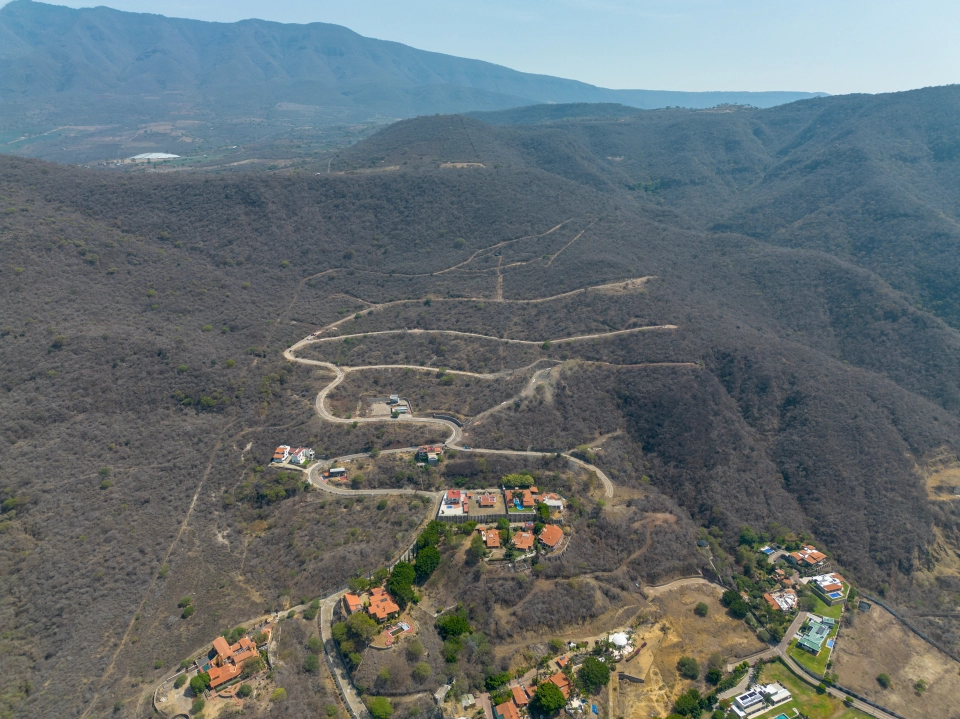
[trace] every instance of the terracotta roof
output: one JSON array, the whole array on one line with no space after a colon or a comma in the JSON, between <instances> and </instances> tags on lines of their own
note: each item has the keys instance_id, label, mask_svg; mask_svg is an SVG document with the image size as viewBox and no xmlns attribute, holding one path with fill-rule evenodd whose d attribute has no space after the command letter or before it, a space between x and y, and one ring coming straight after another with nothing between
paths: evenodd
<instances>
[{"instance_id":1,"label":"terracotta roof","mask_svg":"<svg viewBox=\"0 0 960 719\"><path fill-rule=\"evenodd\" d=\"M521 532L514 535L513 539L513 543L516 549L523 551L531 549L534 543L534 538L532 534L528 532Z\"/></svg>"},{"instance_id":2,"label":"terracotta roof","mask_svg":"<svg viewBox=\"0 0 960 719\"><path fill-rule=\"evenodd\" d=\"M512 701L510 701L496 706L496 714L503 719L520 719L518 708Z\"/></svg>"},{"instance_id":3,"label":"terracotta roof","mask_svg":"<svg viewBox=\"0 0 960 719\"><path fill-rule=\"evenodd\" d=\"M496 548L500 547L500 536L499 531L495 529L481 531L481 535L487 548Z\"/></svg>"},{"instance_id":4,"label":"terracotta roof","mask_svg":"<svg viewBox=\"0 0 960 719\"><path fill-rule=\"evenodd\" d=\"M233 657L233 660L238 666L248 659L250 659L257 656L257 652L255 648L249 648L235 654Z\"/></svg>"},{"instance_id":5,"label":"terracotta roof","mask_svg":"<svg viewBox=\"0 0 960 719\"><path fill-rule=\"evenodd\" d=\"M546 525L539 535L540 540L549 547L553 548L560 542L563 536L562 530L556 525L549 524L551 525Z\"/></svg>"},{"instance_id":6,"label":"terracotta roof","mask_svg":"<svg viewBox=\"0 0 960 719\"><path fill-rule=\"evenodd\" d=\"M569 659L565 656L562 656L557 659L557 663L558 667L563 668L569 663Z\"/></svg>"},{"instance_id":7,"label":"terracotta roof","mask_svg":"<svg viewBox=\"0 0 960 719\"><path fill-rule=\"evenodd\" d=\"M210 677L210 684L211 688L215 688L240 675L241 667L237 664L231 663L227 663L222 666L212 666L208 673Z\"/></svg>"},{"instance_id":8,"label":"terracotta roof","mask_svg":"<svg viewBox=\"0 0 960 719\"><path fill-rule=\"evenodd\" d=\"M555 684L560 689L563 694L564 698L569 698L570 690L569 688L570 682L569 678L561 672L559 672L549 678L548 681Z\"/></svg>"},{"instance_id":9,"label":"terracotta roof","mask_svg":"<svg viewBox=\"0 0 960 719\"><path fill-rule=\"evenodd\" d=\"M772 596L771 594L765 593L762 598L770 605L772 609L780 611L780 606Z\"/></svg>"},{"instance_id":10,"label":"terracotta roof","mask_svg":"<svg viewBox=\"0 0 960 719\"><path fill-rule=\"evenodd\" d=\"M344 600L348 613L352 614L362 609L363 605L359 596L347 592L344 596Z\"/></svg>"},{"instance_id":11,"label":"terracotta roof","mask_svg":"<svg viewBox=\"0 0 960 719\"><path fill-rule=\"evenodd\" d=\"M514 703L519 707L526 706L529 702L529 698L524 687L522 686L515 686L511 688Z\"/></svg>"},{"instance_id":12,"label":"terracotta roof","mask_svg":"<svg viewBox=\"0 0 960 719\"><path fill-rule=\"evenodd\" d=\"M380 621L383 621L390 615L400 611L400 608L383 588L378 587L372 590L370 594L370 605L367 612Z\"/></svg>"},{"instance_id":13,"label":"terracotta roof","mask_svg":"<svg viewBox=\"0 0 960 719\"><path fill-rule=\"evenodd\" d=\"M446 497L448 501L460 501L462 496L461 490L448 490L446 493Z\"/></svg>"},{"instance_id":14,"label":"terracotta roof","mask_svg":"<svg viewBox=\"0 0 960 719\"><path fill-rule=\"evenodd\" d=\"M496 496L492 494L484 494L479 497L478 503L480 507L492 507L496 505Z\"/></svg>"},{"instance_id":15,"label":"terracotta roof","mask_svg":"<svg viewBox=\"0 0 960 719\"><path fill-rule=\"evenodd\" d=\"M224 637L218 635L213 642L213 649L216 651L218 656L224 659L231 655L230 646Z\"/></svg>"},{"instance_id":16,"label":"terracotta roof","mask_svg":"<svg viewBox=\"0 0 960 719\"><path fill-rule=\"evenodd\" d=\"M510 490L511 500L515 499L519 499L523 507L528 508L532 508L536 505L536 501L533 495L537 491L533 488L529 490Z\"/></svg>"}]
</instances>

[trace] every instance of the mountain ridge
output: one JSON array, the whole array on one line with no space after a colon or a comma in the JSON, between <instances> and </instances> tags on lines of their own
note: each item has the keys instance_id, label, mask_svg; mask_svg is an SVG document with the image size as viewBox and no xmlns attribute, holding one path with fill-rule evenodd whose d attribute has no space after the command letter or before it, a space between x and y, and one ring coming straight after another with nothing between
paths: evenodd
<instances>
[{"instance_id":1,"label":"mountain ridge","mask_svg":"<svg viewBox=\"0 0 960 719\"><path fill-rule=\"evenodd\" d=\"M262 136L250 123L286 133L306 124L316 131L334 124L379 123L421 115L502 109L540 103L618 102L642 109L676 105L707 107L726 102L767 106L818 95L804 92L684 92L608 89L557 77L520 72L493 63L416 49L397 42L366 38L345 27L323 23L293 25L253 19L232 23L217 23L119 11L104 7L73 9L25 0L14 0L0 9L0 135L6 135L8 151L71 163L117 157L145 139L144 129L155 123L192 123L187 141L168 136L163 151L185 154L220 143L231 146ZM67 152L86 139L93 145L86 153ZM107 137L116 142L117 154L103 154Z\"/></svg>"}]
</instances>

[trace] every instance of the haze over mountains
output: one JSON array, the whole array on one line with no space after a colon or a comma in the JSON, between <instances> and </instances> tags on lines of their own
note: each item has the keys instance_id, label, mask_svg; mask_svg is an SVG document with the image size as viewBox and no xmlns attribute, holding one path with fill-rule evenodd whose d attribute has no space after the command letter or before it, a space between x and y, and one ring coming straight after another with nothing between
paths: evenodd
<instances>
[{"instance_id":1,"label":"haze over mountains","mask_svg":"<svg viewBox=\"0 0 960 719\"><path fill-rule=\"evenodd\" d=\"M0 9L0 107L7 154L0 154L0 656L0 717L151 715L152 686L208 638L264 611L329 594L358 572L372 572L412 537L424 505L392 497L388 507L305 490L295 479L264 493L274 446L306 442L330 457L443 440L433 429L404 423L335 425L319 420L313 403L329 372L283 359L284 349L335 320L344 339L311 346L309 356L349 366L413 364L479 373L519 370L479 380L430 371L414 377L422 404L441 396L462 417L473 448L548 452L529 463L547 476L565 467L556 452L585 447L618 488L610 504L591 495L586 475L568 517L570 544L530 582L494 571L470 573L450 583L487 642L521 645L547 624L557 635L635 597L636 588L709 569L728 579L754 560L738 545L744 526L770 537L802 531L861 589L882 594L935 640L956 653L960 635L960 85L873 96L799 97L799 93L670 94L609 90L371 40L331 25L215 24L96 9L79 11L19 0ZM186 148L182 155L244 141L277 163L264 173L223 154L221 172L111 172L59 164ZM271 717L320 716L335 691L302 666L292 621L277 679L290 693ZM507 458L464 453L443 468L481 483L513 470ZM420 490L438 475L408 472L368 473L369 486ZM390 380L359 373L334 398L352 411L360 387L384 393ZM553 368L530 393L515 395L534 368ZM434 683L447 679L440 644ZM709 535L712 558L696 546Z\"/></svg>"},{"instance_id":2,"label":"haze over mountains","mask_svg":"<svg viewBox=\"0 0 960 719\"><path fill-rule=\"evenodd\" d=\"M613 102L639 108L672 106L708 107L724 103L741 103L764 107L813 96L804 92L682 92L606 89L571 80L519 72L495 64L418 50L398 43L365 38L343 27L321 23L293 25L254 20L223 24L121 12L103 7L79 10L22 0L15 0L0 9L0 131L8 144L7 151L72 162L107 159L153 148L184 155L202 144L205 150L221 144L238 144L307 125L317 129L337 124L381 122L418 115L501 109L536 103ZM182 132L174 134L149 124L179 121ZM61 126L73 128L36 138Z\"/></svg>"}]
</instances>

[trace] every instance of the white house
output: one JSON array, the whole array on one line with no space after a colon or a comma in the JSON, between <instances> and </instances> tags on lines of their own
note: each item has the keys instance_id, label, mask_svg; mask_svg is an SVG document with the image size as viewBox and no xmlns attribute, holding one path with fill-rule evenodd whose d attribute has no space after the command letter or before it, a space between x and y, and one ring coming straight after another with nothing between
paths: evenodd
<instances>
[{"instance_id":1,"label":"white house","mask_svg":"<svg viewBox=\"0 0 960 719\"><path fill-rule=\"evenodd\" d=\"M761 713L791 700L793 695L781 684L778 682L770 684L756 686L735 698L731 708L740 719L745 719Z\"/></svg>"},{"instance_id":2,"label":"white house","mask_svg":"<svg viewBox=\"0 0 960 719\"><path fill-rule=\"evenodd\" d=\"M282 463L286 461L290 455L291 446L285 445L281 445L276 448L272 461L273 462L278 463Z\"/></svg>"},{"instance_id":3,"label":"white house","mask_svg":"<svg viewBox=\"0 0 960 719\"><path fill-rule=\"evenodd\" d=\"M290 451L289 459L290 463L298 465L306 464L314 459L316 453L310 448L299 447Z\"/></svg>"},{"instance_id":4,"label":"white house","mask_svg":"<svg viewBox=\"0 0 960 719\"><path fill-rule=\"evenodd\" d=\"M564 510L564 500L560 495L553 493L548 493L540 500L553 510Z\"/></svg>"}]
</instances>

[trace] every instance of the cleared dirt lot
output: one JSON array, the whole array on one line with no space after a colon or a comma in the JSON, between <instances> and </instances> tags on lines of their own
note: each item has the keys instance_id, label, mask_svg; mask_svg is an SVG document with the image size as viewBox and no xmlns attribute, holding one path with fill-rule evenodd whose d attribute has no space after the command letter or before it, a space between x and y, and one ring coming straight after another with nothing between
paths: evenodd
<instances>
[{"instance_id":1,"label":"cleared dirt lot","mask_svg":"<svg viewBox=\"0 0 960 719\"><path fill-rule=\"evenodd\" d=\"M875 605L869 612L855 612L853 626L843 626L834 656L834 670L838 673L841 684L907 717L936 717L940 718L960 716L960 664L920 639L889 613ZM881 672L891 676L892 686L884 691L875 680ZM927 688L919 698L913 688L918 680L926 681Z\"/></svg>"},{"instance_id":2,"label":"cleared dirt lot","mask_svg":"<svg viewBox=\"0 0 960 719\"><path fill-rule=\"evenodd\" d=\"M717 653L726 659L745 656L766 648L744 623L729 617L719 601L723 589L714 585L699 583L686 585L660 593L652 602L661 612L655 622L645 624L638 628L638 641L648 644L633 661L618 666L619 670L645 680L642 684L621 680L613 715L627 719L646 719L652 716L668 715L676 697L691 686L697 686L703 693L706 689L702 682L691 682L678 676L676 665L681 656L690 656L696 659L704 670L711 654ZM707 603L709 610L706 617L697 617L693 611L698 602Z\"/></svg>"}]
</instances>

